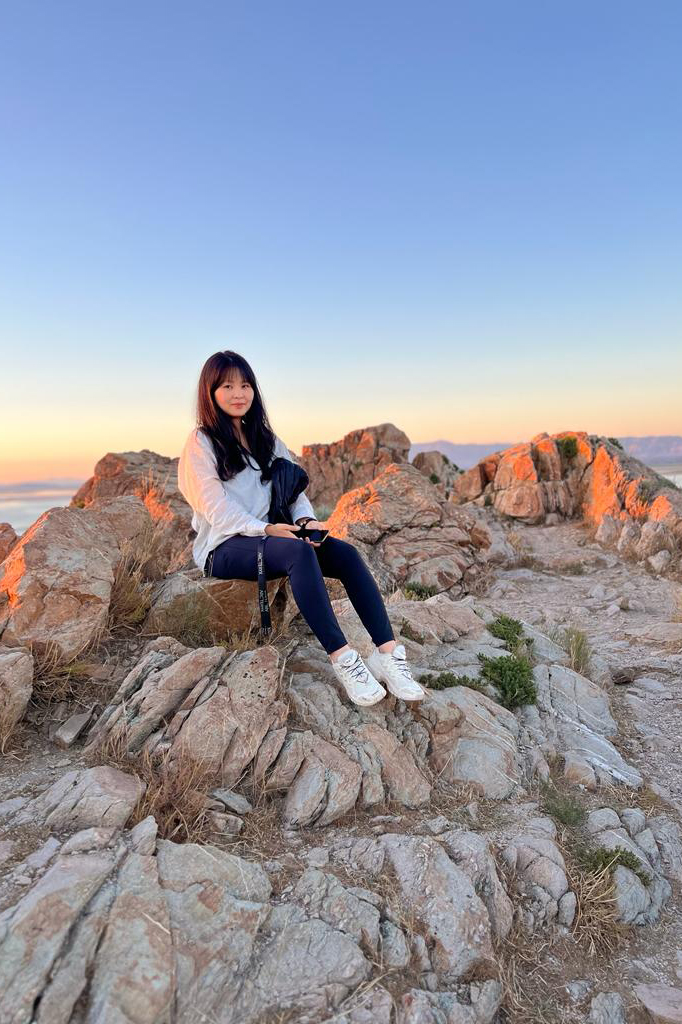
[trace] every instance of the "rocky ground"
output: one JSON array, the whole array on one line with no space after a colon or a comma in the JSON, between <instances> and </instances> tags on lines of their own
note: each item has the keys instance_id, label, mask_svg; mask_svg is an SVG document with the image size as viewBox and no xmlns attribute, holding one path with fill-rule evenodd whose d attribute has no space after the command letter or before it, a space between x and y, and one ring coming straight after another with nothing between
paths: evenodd
<instances>
[{"instance_id":1,"label":"rocky ground","mask_svg":"<svg viewBox=\"0 0 682 1024\"><path fill-rule=\"evenodd\" d=\"M182 523L166 539L166 563L143 617L130 615L131 597L147 585L121 553L150 510L148 502L121 489L71 510L52 510L11 547L3 566L6 595L0 673L5 714L24 715L5 744L0 794L0 1023L197 1021L225 1024L517 1024L616 1024L682 1020L682 772L682 608L672 531L619 519L611 499L598 544L593 523L513 520L478 493L464 510L451 500L435 455L419 469L392 461L391 449L376 443L365 459L348 462L363 479L338 499L332 525L362 548L386 596L390 619L429 695L412 706L390 697L370 710L350 705L322 651L296 612L287 588L272 587L276 632L268 641L204 639L207 625L246 624L253 604L250 585L201 580L190 568L169 569L187 544ZM52 670L33 640L51 623L64 655L96 631L103 611L120 601L124 574L126 622L65 673ZM529 453L524 449L502 473L505 505L541 504L561 489L546 487L547 467L529 491ZM366 654L369 640L336 583L329 586L348 641ZM188 626L187 618L205 597L221 614ZM568 470L566 496L578 494L589 468ZM541 456L561 475L561 459L547 439ZM650 560L664 550L670 554L659 576ZM472 482L494 490L483 468ZM520 458L522 493L512 493ZM639 562L626 550L634 534Z\"/></svg>"}]
</instances>

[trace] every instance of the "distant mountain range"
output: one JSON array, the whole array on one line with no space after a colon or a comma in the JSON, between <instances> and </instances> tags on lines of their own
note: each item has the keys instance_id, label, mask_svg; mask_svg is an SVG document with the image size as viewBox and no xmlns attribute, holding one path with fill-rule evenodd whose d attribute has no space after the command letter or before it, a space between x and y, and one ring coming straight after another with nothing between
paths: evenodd
<instances>
[{"instance_id":1,"label":"distant mountain range","mask_svg":"<svg viewBox=\"0 0 682 1024\"><path fill-rule=\"evenodd\" d=\"M618 438L626 451L650 466L664 467L682 464L682 436L666 435L667 436L625 437ZM461 469L467 469L473 466L482 458L490 453L506 449L519 442L509 441L492 442L488 444L458 444L444 439L431 442L412 443L409 454L410 462L418 452L437 450L444 454Z\"/></svg>"}]
</instances>

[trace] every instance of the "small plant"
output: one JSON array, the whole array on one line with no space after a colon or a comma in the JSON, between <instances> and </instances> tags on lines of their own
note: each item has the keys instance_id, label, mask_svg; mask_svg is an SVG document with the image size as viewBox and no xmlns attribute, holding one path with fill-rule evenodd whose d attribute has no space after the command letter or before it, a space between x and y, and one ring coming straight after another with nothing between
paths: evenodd
<instances>
[{"instance_id":1,"label":"small plant","mask_svg":"<svg viewBox=\"0 0 682 1024\"><path fill-rule=\"evenodd\" d=\"M429 478L430 480L434 485L440 483L440 477L434 472L435 473L431 473Z\"/></svg>"},{"instance_id":2,"label":"small plant","mask_svg":"<svg viewBox=\"0 0 682 1024\"><path fill-rule=\"evenodd\" d=\"M545 783L541 789L541 809L547 814L569 828L575 828L583 823L587 814L585 806L575 795L562 792L552 785Z\"/></svg>"},{"instance_id":3,"label":"small plant","mask_svg":"<svg viewBox=\"0 0 682 1024\"><path fill-rule=\"evenodd\" d=\"M512 655L493 658L479 653L478 657L482 667L482 676L490 682L499 692L499 702L509 710L535 703L537 699L537 691L533 677L532 665L528 657L524 655Z\"/></svg>"},{"instance_id":4,"label":"small plant","mask_svg":"<svg viewBox=\"0 0 682 1024\"><path fill-rule=\"evenodd\" d=\"M556 443L560 453L567 460L575 457L578 453L578 447L577 438L573 436L557 439Z\"/></svg>"},{"instance_id":5,"label":"small plant","mask_svg":"<svg viewBox=\"0 0 682 1024\"><path fill-rule=\"evenodd\" d=\"M412 627L410 623L405 620L404 619L400 629L402 636L422 645L425 643L425 638Z\"/></svg>"},{"instance_id":6,"label":"small plant","mask_svg":"<svg viewBox=\"0 0 682 1024\"><path fill-rule=\"evenodd\" d=\"M651 877L643 867L642 863L635 853L621 846L617 846L613 849L601 847L583 851L582 856L582 865L585 871L595 874L607 869L611 872L619 865L627 868L637 875L644 885L650 885Z\"/></svg>"},{"instance_id":7,"label":"small plant","mask_svg":"<svg viewBox=\"0 0 682 1024\"><path fill-rule=\"evenodd\" d=\"M451 672L442 672L436 675L429 673L423 674L418 681L430 689L437 690L441 690L457 686L464 686L481 692L485 692L485 688L479 679L464 674L458 675Z\"/></svg>"},{"instance_id":8,"label":"small plant","mask_svg":"<svg viewBox=\"0 0 682 1024\"><path fill-rule=\"evenodd\" d=\"M403 592L408 599L423 601L437 593L436 587L426 584L421 584L416 582L406 584L403 588Z\"/></svg>"},{"instance_id":9,"label":"small plant","mask_svg":"<svg viewBox=\"0 0 682 1024\"><path fill-rule=\"evenodd\" d=\"M622 451L624 450L623 446L619 439L614 437L608 437L607 440L613 445Z\"/></svg>"},{"instance_id":10,"label":"small plant","mask_svg":"<svg viewBox=\"0 0 682 1024\"><path fill-rule=\"evenodd\" d=\"M523 628L520 621L503 614L487 626L489 632L495 637L504 641L508 649L513 653L517 651L524 639Z\"/></svg>"},{"instance_id":11,"label":"small plant","mask_svg":"<svg viewBox=\"0 0 682 1024\"><path fill-rule=\"evenodd\" d=\"M569 667L581 675L587 675L590 667L591 649L588 637L582 630L570 626L563 629L554 630L550 638L560 645L565 650L569 657Z\"/></svg>"},{"instance_id":12,"label":"small plant","mask_svg":"<svg viewBox=\"0 0 682 1024\"><path fill-rule=\"evenodd\" d=\"M560 570L561 574L576 576L585 574L585 564L579 561L572 561L562 566Z\"/></svg>"}]
</instances>

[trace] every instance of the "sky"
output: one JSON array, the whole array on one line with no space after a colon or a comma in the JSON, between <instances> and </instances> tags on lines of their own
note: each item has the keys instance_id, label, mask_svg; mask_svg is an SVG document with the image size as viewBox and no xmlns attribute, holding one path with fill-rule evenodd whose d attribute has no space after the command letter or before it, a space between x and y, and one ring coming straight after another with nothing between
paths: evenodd
<instances>
[{"instance_id":1,"label":"sky","mask_svg":"<svg viewBox=\"0 0 682 1024\"><path fill-rule=\"evenodd\" d=\"M256 373L274 429L295 452L308 443L336 440L354 428L390 421L416 442L442 438L461 443L527 439L542 430L582 429L608 435L681 434L682 326L682 3L620 0L432 0L348 0L335 4L296 0L116 0L0 0L0 482L87 476L105 452L147 449L175 457L192 427L200 366L215 351L232 348L247 357Z\"/></svg>"}]
</instances>

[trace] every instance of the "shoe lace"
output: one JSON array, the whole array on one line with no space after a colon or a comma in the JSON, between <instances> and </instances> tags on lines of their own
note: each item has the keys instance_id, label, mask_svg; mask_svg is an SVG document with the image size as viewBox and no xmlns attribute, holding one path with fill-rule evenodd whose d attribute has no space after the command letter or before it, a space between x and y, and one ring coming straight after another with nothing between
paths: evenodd
<instances>
[{"instance_id":1,"label":"shoe lace","mask_svg":"<svg viewBox=\"0 0 682 1024\"><path fill-rule=\"evenodd\" d=\"M394 664L397 670L407 681L414 682L411 672L407 663L398 659L394 659Z\"/></svg>"},{"instance_id":2,"label":"shoe lace","mask_svg":"<svg viewBox=\"0 0 682 1024\"><path fill-rule=\"evenodd\" d=\"M349 666L345 666L349 675L358 681L366 681L367 677L367 671L366 667L358 655L358 657L355 662Z\"/></svg>"}]
</instances>

